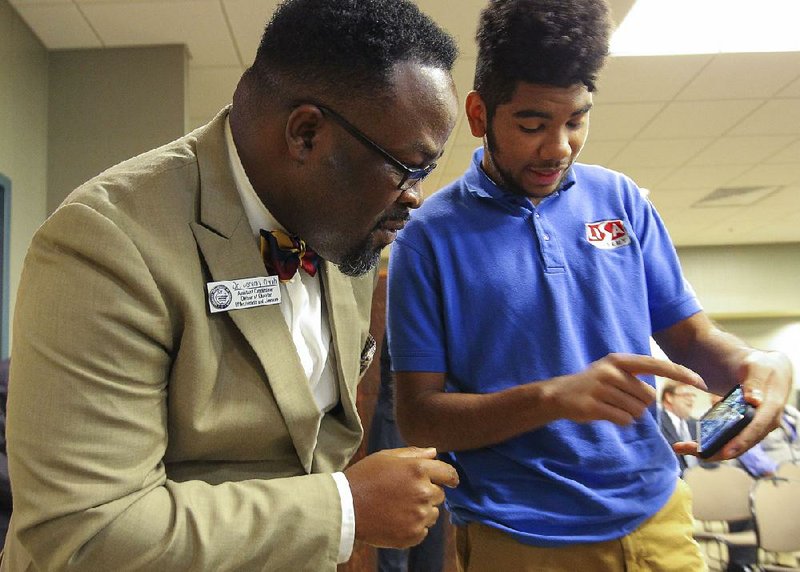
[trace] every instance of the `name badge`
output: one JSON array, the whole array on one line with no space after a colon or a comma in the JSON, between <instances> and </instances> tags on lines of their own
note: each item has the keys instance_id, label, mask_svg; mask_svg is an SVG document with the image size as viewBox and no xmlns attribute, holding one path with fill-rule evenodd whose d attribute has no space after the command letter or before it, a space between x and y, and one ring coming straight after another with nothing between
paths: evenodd
<instances>
[{"instance_id":1,"label":"name badge","mask_svg":"<svg viewBox=\"0 0 800 572\"><path fill-rule=\"evenodd\" d=\"M250 308L259 306L279 304L281 300L281 295L278 276L270 276L266 277L258 277L229 281L210 282L206 284L208 296L209 309L211 313Z\"/></svg>"}]
</instances>

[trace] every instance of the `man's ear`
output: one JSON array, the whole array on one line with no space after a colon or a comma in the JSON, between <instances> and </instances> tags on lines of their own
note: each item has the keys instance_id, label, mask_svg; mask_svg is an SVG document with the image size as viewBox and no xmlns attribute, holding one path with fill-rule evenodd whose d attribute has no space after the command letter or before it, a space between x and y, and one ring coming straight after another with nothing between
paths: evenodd
<instances>
[{"instance_id":1,"label":"man's ear","mask_svg":"<svg viewBox=\"0 0 800 572\"><path fill-rule=\"evenodd\" d=\"M468 119L472 135L479 138L483 138L486 134L487 130L487 110L482 98L476 91L470 91L466 97L465 108L467 119Z\"/></svg>"},{"instance_id":2,"label":"man's ear","mask_svg":"<svg viewBox=\"0 0 800 572\"><path fill-rule=\"evenodd\" d=\"M307 157L309 152L313 150L318 141L319 130L323 120L322 112L315 106L311 104L304 104L293 109L286 121L285 135L288 152L291 158L303 162Z\"/></svg>"}]
</instances>

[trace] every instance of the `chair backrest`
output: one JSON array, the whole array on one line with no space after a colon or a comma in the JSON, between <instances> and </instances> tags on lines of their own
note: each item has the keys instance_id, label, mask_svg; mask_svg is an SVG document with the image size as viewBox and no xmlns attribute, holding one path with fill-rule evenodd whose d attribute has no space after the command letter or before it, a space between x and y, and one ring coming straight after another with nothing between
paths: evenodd
<instances>
[{"instance_id":1,"label":"chair backrest","mask_svg":"<svg viewBox=\"0 0 800 572\"><path fill-rule=\"evenodd\" d=\"M780 464L776 472L776 476L789 479L796 479L800 480L800 462L791 461L787 461Z\"/></svg>"},{"instance_id":2,"label":"chair backrest","mask_svg":"<svg viewBox=\"0 0 800 572\"><path fill-rule=\"evenodd\" d=\"M747 472L738 467L726 464L720 464L712 467L705 467L700 465L689 468L684 473L683 478L692 491L692 512L695 519L703 521L737 521L751 518L750 493L754 480Z\"/></svg>"},{"instance_id":3,"label":"chair backrest","mask_svg":"<svg viewBox=\"0 0 800 572\"><path fill-rule=\"evenodd\" d=\"M776 478L774 479L761 479L754 487L752 494L752 508L756 523L756 530L760 548L774 552L791 552L800 551L800 480Z\"/></svg>"}]
</instances>

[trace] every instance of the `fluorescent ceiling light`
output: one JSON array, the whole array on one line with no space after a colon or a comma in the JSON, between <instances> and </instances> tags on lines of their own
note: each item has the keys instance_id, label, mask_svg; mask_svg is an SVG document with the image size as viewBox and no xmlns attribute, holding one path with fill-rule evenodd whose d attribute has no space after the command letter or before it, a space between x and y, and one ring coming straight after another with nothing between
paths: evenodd
<instances>
[{"instance_id":1,"label":"fluorescent ceiling light","mask_svg":"<svg viewBox=\"0 0 800 572\"><path fill-rule=\"evenodd\" d=\"M800 51L800 0L637 0L613 36L611 44L611 54L615 56L630 56Z\"/></svg>"}]
</instances>

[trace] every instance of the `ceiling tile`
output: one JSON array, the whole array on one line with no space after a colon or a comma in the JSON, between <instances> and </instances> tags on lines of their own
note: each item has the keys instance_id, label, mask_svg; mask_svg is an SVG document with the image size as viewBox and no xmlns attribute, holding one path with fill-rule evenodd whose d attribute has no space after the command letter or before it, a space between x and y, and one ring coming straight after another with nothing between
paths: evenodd
<instances>
[{"instance_id":1,"label":"ceiling tile","mask_svg":"<svg viewBox=\"0 0 800 572\"><path fill-rule=\"evenodd\" d=\"M784 89L779 92L778 97L789 97L800 98L800 76L798 79L791 83Z\"/></svg>"},{"instance_id":2,"label":"ceiling tile","mask_svg":"<svg viewBox=\"0 0 800 572\"><path fill-rule=\"evenodd\" d=\"M800 181L800 164L797 163L793 164L765 164L757 165L729 181L726 186L792 185Z\"/></svg>"},{"instance_id":3,"label":"ceiling tile","mask_svg":"<svg viewBox=\"0 0 800 572\"><path fill-rule=\"evenodd\" d=\"M781 151L766 160L765 163L791 163L800 164L800 138Z\"/></svg>"},{"instance_id":4,"label":"ceiling tile","mask_svg":"<svg viewBox=\"0 0 800 572\"><path fill-rule=\"evenodd\" d=\"M279 0L222 0L224 9L230 23L233 39L237 46L244 65L249 67L254 58L267 22L271 19L272 14L277 6Z\"/></svg>"},{"instance_id":5,"label":"ceiling tile","mask_svg":"<svg viewBox=\"0 0 800 572\"><path fill-rule=\"evenodd\" d=\"M15 8L46 48L53 50L60 49L98 48L102 46L101 42L76 6L71 3L43 4L39 3L26 3L24 4L15 4Z\"/></svg>"},{"instance_id":6,"label":"ceiling tile","mask_svg":"<svg viewBox=\"0 0 800 572\"><path fill-rule=\"evenodd\" d=\"M793 136L744 136L740 137L721 137L689 161L689 165L729 165L752 164L771 159L781 156L795 139ZM798 142L796 151L797 155L794 160L800 161L800 142Z\"/></svg>"},{"instance_id":7,"label":"ceiling tile","mask_svg":"<svg viewBox=\"0 0 800 572\"><path fill-rule=\"evenodd\" d=\"M718 187L724 186L733 179L749 169L751 165L711 166L699 166L687 165L677 169L669 176L659 182L658 189L672 190L677 189L688 189L705 188L709 192Z\"/></svg>"},{"instance_id":8,"label":"ceiling tile","mask_svg":"<svg viewBox=\"0 0 800 572\"><path fill-rule=\"evenodd\" d=\"M770 204L770 197L768 197L755 205L743 208L733 209L731 216L724 220L711 225L714 231L719 234L734 237L738 234L748 233L763 227L771 223L775 218L775 211L774 206Z\"/></svg>"},{"instance_id":9,"label":"ceiling tile","mask_svg":"<svg viewBox=\"0 0 800 572\"><path fill-rule=\"evenodd\" d=\"M631 165L625 168L617 168L613 166L613 162L611 162L612 168L617 170L630 178L641 188L653 189L658 188L660 181L673 172L674 167L644 167L637 165Z\"/></svg>"},{"instance_id":10,"label":"ceiling tile","mask_svg":"<svg viewBox=\"0 0 800 572\"><path fill-rule=\"evenodd\" d=\"M634 4L635 4L635 0L609 0L608 3L611 9L611 13L615 26L620 25Z\"/></svg>"},{"instance_id":11,"label":"ceiling tile","mask_svg":"<svg viewBox=\"0 0 800 572\"><path fill-rule=\"evenodd\" d=\"M698 229L707 228L724 221L728 220L743 209L740 207L719 207L697 208L690 206L696 202L696 198L692 195L688 195L684 197L686 202L672 206L662 199L660 203L658 198L654 196L653 201L662 217L669 220L673 225L689 225Z\"/></svg>"},{"instance_id":12,"label":"ceiling tile","mask_svg":"<svg viewBox=\"0 0 800 572\"><path fill-rule=\"evenodd\" d=\"M800 183L793 185L786 185L769 197L769 206L775 209L776 218L793 212L800 211ZM795 222L800 227L800 219L796 219Z\"/></svg>"},{"instance_id":13,"label":"ceiling tile","mask_svg":"<svg viewBox=\"0 0 800 572\"><path fill-rule=\"evenodd\" d=\"M667 209L674 211L680 209L688 209L695 203L710 192L708 187L695 186L690 189L680 189L664 190L659 187L651 190L650 199L660 212Z\"/></svg>"},{"instance_id":14,"label":"ceiling tile","mask_svg":"<svg viewBox=\"0 0 800 572\"><path fill-rule=\"evenodd\" d=\"M785 52L783 53L757 53L717 54L709 64L678 95L677 100L693 100L755 98L766 98L771 97L797 77L800 72L800 52Z\"/></svg>"},{"instance_id":15,"label":"ceiling tile","mask_svg":"<svg viewBox=\"0 0 800 572\"><path fill-rule=\"evenodd\" d=\"M763 102L759 100L724 100L722 101L711 101L673 102L669 104L660 112L656 118L639 133L639 137L646 139L651 138L708 137L721 135L739 122Z\"/></svg>"},{"instance_id":16,"label":"ceiling tile","mask_svg":"<svg viewBox=\"0 0 800 572\"><path fill-rule=\"evenodd\" d=\"M600 75L589 139L580 161L610 166L633 178L640 186L650 189L652 200L664 217L677 246L800 240L800 188L791 185L800 182L800 53L782 53L610 58ZM186 43L192 58L189 74L188 116L191 128L207 122L229 99L242 70L252 61L264 27L279 0L9 0L48 48L63 48ZM474 38L479 13L487 0L414 0L456 37L462 52L453 71L459 98L458 122L437 168L423 187L425 196L462 175L481 140L472 136L463 114L463 100L472 86L476 52ZM686 207L720 186L755 185L787 185L749 211L733 208L690 209ZM634 0L611 0L615 13L624 14Z\"/></svg>"},{"instance_id":17,"label":"ceiling tile","mask_svg":"<svg viewBox=\"0 0 800 572\"><path fill-rule=\"evenodd\" d=\"M711 208L741 206L742 207L751 207L779 191L783 187L777 186L762 186L729 187L717 188L699 198L692 206L692 208Z\"/></svg>"},{"instance_id":18,"label":"ceiling tile","mask_svg":"<svg viewBox=\"0 0 800 572\"><path fill-rule=\"evenodd\" d=\"M191 58L191 64L198 66L215 66L240 65L220 4L215 0L177 0L154 2L123 2L101 3L89 1L82 4L82 10L106 46L126 46L182 43L187 45ZM191 25L186 24L190 18Z\"/></svg>"},{"instance_id":19,"label":"ceiling tile","mask_svg":"<svg viewBox=\"0 0 800 572\"><path fill-rule=\"evenodd\" d=\"M788 99L774 99L769 101L744 120L730 131L730 135L780 135L785 134L800 135L800 98L792 98Z\"/></svg>"},{"instance_id":20,"label":"ceiling tile","mask_svg":"<svg viewBox=\"0 0 800 572\"><path fill-rule=\"evenodd\" d=\"M627 145L627 141L596 141L591 137L584 147L579 157L580 162L589 164L606 165Z\"/></svg>"},{"instance_id":21,"label":"ceiling tile","mask_svg":"<svg viewBox=\"0 0 800 572\"><path fill-rule=\"evenodd\" d=\"M597 100L606 103L654 101L671 101L679 92L712 58L707 55L691 55L667 57L659 56L635 57L610 57L600 74L598 84Z\"/></svg>"},{"instance_id":22,"label":"ceiling tile","mask_svg":"<svg viewBox=\"0 0 800 572\"><path fill-rule=\"evenodd\" d=\"M763 220L763 224L755 229L754 234L747 243L786 243L791 242L796 243L800 243L800 226L796 223L800 216L800 211L796 211L790 215L778 220Z\"/></svg>"},{"instance_id":23,"label":"ceiling tile","mask_svg":"<svg viewBox=\"0 0 800 572\"><path fill-rule=\"evenodd\" d=\"M603 103L594 105L590 115L590 136L594 141L617 140L629 140L642 130L663 108L665 104L661 103L641 103L607 104Z\"/></svg>"},{"instance_id":24,"label":"ceiling tile","mask_svg":"<svg viewBox=\"0 0 800 572\"><path fill-rule=\"evenodd\" d=\"M719 231L710 232L710 229L716 228L719 223L728 219L734 209L703 209L705 212L684 208L661 208L655 200L653 201L667 228L673 241L676 246L689 246L698 244L717 243L727 243L727 232L723 233Z\"/></svg>"},{"instance_id":25,"label":"ceiling tile","mask_svg":"<svg viewBox=\"0 0 800 572\"><path fill-rule=\"evenodd\" d=\"M701 138L690 139L640 140L635 140L614 159L613 163L621 168L631 165L647 167L676 167L684 164L710 143L711 139Z\"/></svg>"}]
</instances>

